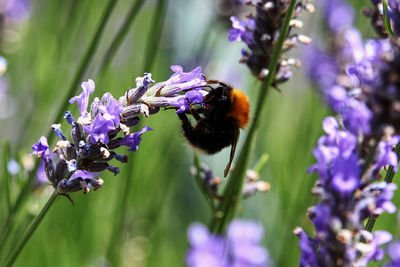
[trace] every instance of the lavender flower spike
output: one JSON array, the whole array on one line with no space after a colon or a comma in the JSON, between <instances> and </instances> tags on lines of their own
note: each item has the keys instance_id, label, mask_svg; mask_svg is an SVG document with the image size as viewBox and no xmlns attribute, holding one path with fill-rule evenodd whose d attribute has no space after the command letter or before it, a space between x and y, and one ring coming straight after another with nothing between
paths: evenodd
<instances>
[{"instance_id":1,"label":"lavender flower spike","mask_svg":"<svg viewBox=\"0 0 400 267\"><path fill-rule=\"evenodd\" d=\"M252 1L246 1L246 5L254 6L256 11L255 15L251 14L246 17L246 20L241 20L233 16L231 17L232 27L229 31L229 41L242 41L247 45L248 50L243 49L242 54L241 63L246 63L254 75L260 79L264 79L268 73L268 67L274 47L280 32L289 5L289 1L268 0L256 0ZM283 59L283 56L278 63L277 74L274 81L275 84L288 80L291 76L290 66L300 66L300 61L293 59ZM299 43L307 44L311 42L310 38L301 34L295 34L286 36L284 51L288 51ZM301 28L303 24L297 17L300 15L302 9L304 8L311 13L314 9L311 3L303 4L302 1L298 1L293 19L290 23L290 29L295 28Z\"/></svg>"},{"instance_id":2,"label":"lavender flower spike","mask_svg":"<svg viewBox=\"0 0 400 267\"><path fill-rule=\"evenodd\" d=\"M130 132L132 127L139 123L141 114L146 117L159 111L161 107L172 108L179 112L187 112L192 104L202 105L208 91L204 88L207 84L199 66L189 72L184 72L181 66L176 65L170 67L174 72L168 80L152 85L153 81L150 72L136 79L137 88L130 89L118 101L109 93L105 93L100 100L97 96L90 105L90 113L87 109L89 105L89 96L94 92L95 84L93 80L89 80L81 85L83 90L80 95L70 99L70 103L78 102L80 116L77 121L68 110L64 117L71 127L71 141L67 140L61 129L61 124L52 124L53 132L61 139L50 153L46 138L42 137L32 148L35 155L44 160L47 177L59 194L66 194L70 192L82 191L86 194L92 187L95 191L103 186L103 180L95 176L106 170L110 171L116 175L120 172L118 168L109 163L114 159L125 164L128 160L127 155L121 155L112 150L122 146L128 146L130 151L137 151L143 133L152 130L148 125L136 132Z\"/></svg>"},{"instance_id":3,"label":"lavender flower spike","mask_svg":"<svg viewBox=\"0 0 400 267\"><path fill-rule=\"evenodd\" d=\"M316 171L320 179L316 183L312 191L316 195L320 197L320 203L310 208L308 214L315 227L315 237L308 236L300 227L294 231L299 237L299 246L301 250L300 266L308 267L337 266L366 266L371 260L381 260L381 250L379 246L389 241L391 237L389 233L383 232L376 232L372 234L363 229L363 223L366 218L379 215L385 211L392 213L396 210L391 200L397 185L384 182L374 183L380 177L373 172L368 172L369 178L361 179L361 168L356 136L345 130L340 130L338 122L332 117L328 117L323 122L323 128L327 135L321 137L318 141L318 147L314 149L313 153L318 162L310 167L309 171ZM372 164L371 170L379 169L382 161L378 160ZM363 240L368 241L365 245Z\"/></svg>"}]
</instances>

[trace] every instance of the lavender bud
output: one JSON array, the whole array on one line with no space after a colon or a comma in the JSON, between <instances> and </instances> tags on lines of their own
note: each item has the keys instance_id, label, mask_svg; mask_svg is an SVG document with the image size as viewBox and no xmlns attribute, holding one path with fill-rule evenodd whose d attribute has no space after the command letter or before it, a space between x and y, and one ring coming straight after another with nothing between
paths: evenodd
<instances>
[{"instance_id":1,"label":"lavender bud","mask_svg":"<svg viewBox=\"0 0 400 267\"><path fill-rule=\"evenodd\" d=\"M52 130L56 136L60 139L64 141L66 140L66 138L63 133L61 129L61 124L53 124L51 127Z\"/></svg>"},{"instance_id":2,"label":"lavender bud","mask_svg":"<svg viewBox=\"0 0 400 267\"><path fill-rule=\"evenodd\" d=\"M64 119L71 125L74 125L75 124L75 120L70 111L66 111L64 115Z\"/></svg>"},{"instance_id":3,"label":"lavender bud","mask_svg":"<svg viewBox=\"0 0 400 267\"><path fill-rule=\"evenodd\" d=\"M68 172L68 166L67 162L63 159L60 159L57 163L55 169L55 175L54 173L55 180L56 182L61 180L65 178L65 177Z\"/></svg>"},{"instance_id":4,"label":"lavender bud","mask_svg":"<svg viewBox=\"0 0 400 267\"><path fill-rule=\"evenodd\" d=\"M76 192L81 190L81 181L80 181L77 179L69 181L66 179L62 179L57 185L56 189L59 194L65 194L71 192Z\"/></svg>"},{"instance_id":5,"label":"lavender bud","mask_svg":"<svg viewBox=\"0 0 400 267\"><path fill-rule=\"evenodd\" d=\"M98 109L101 103L99 98L97 97L96 96L92 103L90 109L91 118L95 118L96 117L98 113Z\"/></svg>"}]
</instances>

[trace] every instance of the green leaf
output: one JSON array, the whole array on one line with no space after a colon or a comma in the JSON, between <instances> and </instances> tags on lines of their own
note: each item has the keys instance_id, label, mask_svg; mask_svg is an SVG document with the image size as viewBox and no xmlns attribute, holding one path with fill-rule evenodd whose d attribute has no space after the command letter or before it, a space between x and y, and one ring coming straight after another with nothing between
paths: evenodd
<instances>
[{"instance_id":1,"label":"green leaf","mask_svg":"<svg viewBox=\"0 0 400 267\"><path fill-rule=\"evenodd\" d=\"M269 155L266 153L264 153L260 158L255 167L254 170L256 173L260 174L261 172L264 168L269 158Z\"/></svg>"}]
</instances>

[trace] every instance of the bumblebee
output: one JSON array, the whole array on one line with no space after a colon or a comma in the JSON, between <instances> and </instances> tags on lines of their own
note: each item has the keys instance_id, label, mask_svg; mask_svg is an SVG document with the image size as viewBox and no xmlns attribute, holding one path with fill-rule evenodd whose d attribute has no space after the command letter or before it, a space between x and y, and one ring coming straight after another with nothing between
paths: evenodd
<instances>
[{"instance_id":1,"label":"bumblebee","mask_svg":"<svg viewBox=\"0 0 400 267\"><path fill-rule=\"evenodd\" d=\"M209 93L205 95L203 103L200 107L195 108L190 105L190 111L178 114L182 124L183 134L190 144L198 148L208 154L214 154L231 145L230 159L224 171L225 178L229 171L235 152L240 132L248 123L250 110L249 102L247 96L241 91L228 85L223 82L215 80L207 80L207 85L210 89ZM186 114L191 114L197 122L193 126Z\"/></svg>"}]
</instances>

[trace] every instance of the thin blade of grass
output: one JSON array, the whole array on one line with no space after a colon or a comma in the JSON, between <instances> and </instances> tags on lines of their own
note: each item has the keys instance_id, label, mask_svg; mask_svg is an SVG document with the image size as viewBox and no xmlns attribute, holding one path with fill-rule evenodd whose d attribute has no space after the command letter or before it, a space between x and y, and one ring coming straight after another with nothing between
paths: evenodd
<instances>
[{"instance_id":1,"label":"thin blade of grass","mask_svg":"<svg viewBox=\"0 0 400 267\"><path fill-rule=\"evenodd\" d=\"M139 12L143 6L145 0L137 0L132 6L127 15L124 21L124 22L118 32L111 44L108 48L102 60L101 67L100 66L99 76L100 76L105 72L106 72L108 68L110 63L119 49L122 43L127 35L132 24Z\"/></svg>"},{"instance_id":2,"label":"thin blade of grass","mask_svg":"<svg viewBox=\"0 0 400 267\"><path fill-rule=\"evenodd\" d=\"M4 141L3 144L3 170L4 186L5 198L8 215L10 214L11 210L11 201L10 188L11 184L10 179L10 174L8 171L9 153L9 145L8 141Z\"/></svg>"},{"instance_id":3,"label":"thin blade of grass","mask_svg":"<svg viewBox=\"0 0 400 267\"><path fill-rule=\"evenodd\" d=\"M31 237L36 230L38 226L54 202L57 197L57 193L55 192L54 192L46 203L45 205L40 212L35 218L16 246L14 250L8 255L10 255L7 259L4 266L8 267L12 266L18 257L20 253Z\"/></svg>"}]
</instances>

